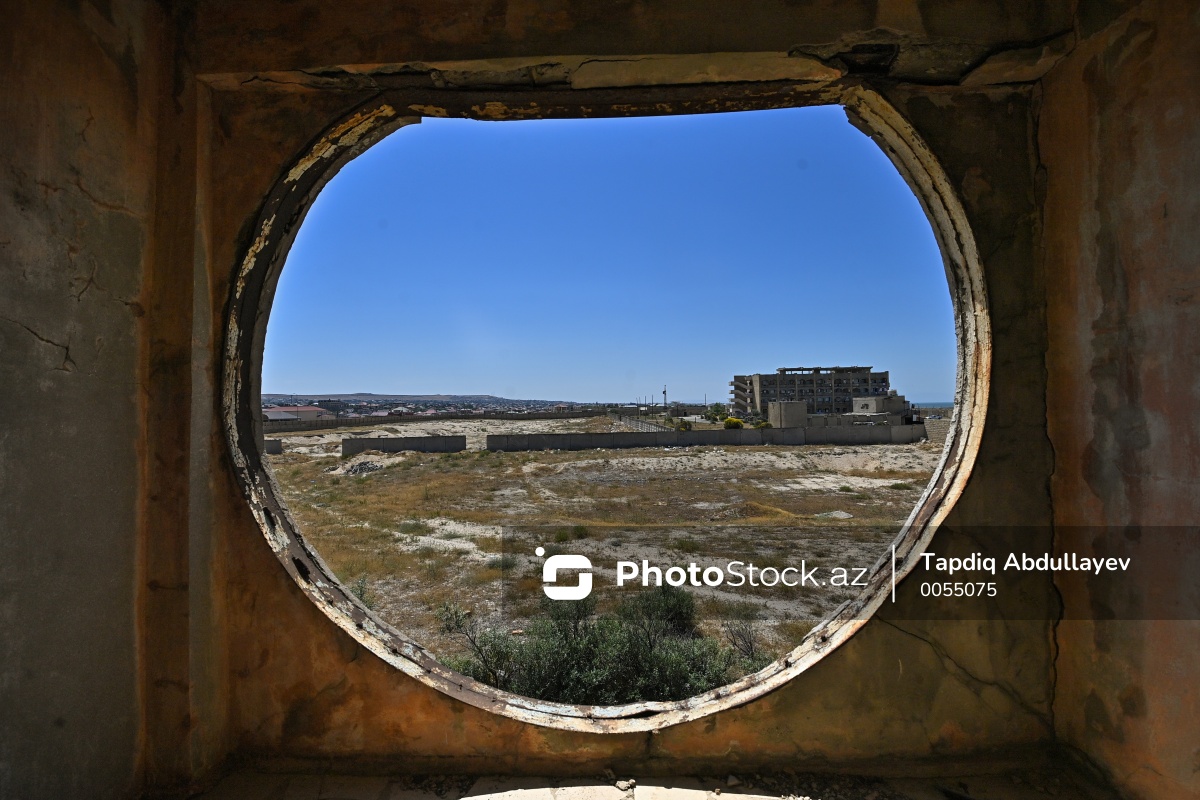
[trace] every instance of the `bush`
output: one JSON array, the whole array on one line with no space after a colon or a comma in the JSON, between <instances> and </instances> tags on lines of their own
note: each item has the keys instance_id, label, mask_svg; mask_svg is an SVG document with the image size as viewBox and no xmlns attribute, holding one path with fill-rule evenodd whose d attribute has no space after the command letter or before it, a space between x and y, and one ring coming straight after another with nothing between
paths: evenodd
<instances>
[{"instance_id":1,"label":"bush","mask_svg":"<svg viewBox=\"0 0 1200 800\"><path fill-rule=\"evenodd\" d=\"M675 430L680 431L688 431L692 430L693 426L691 422L687 420L680 420L675 426Z\"/></svg>"},{"instance_id":2,"label":"bush","mask_svg":"<svg viewBox=\"0 0 1200 800\"><path fill-rule=\"evenodd\" d=\"M681 589L665 586L641 592L621 601L613 614L595 615L595 597L577 601L543 602L543 616L530 623L522 637L481 625L455 604L445 604L438 610L444 632L463 636L471 655L446 660L447 666L492 686L529 697L558 702L607 705L643 701L680 700L708 691L768 663L770 658L739 641L737 649L700 633L697 628L693 595Z\"/></svg>"},{"instance_id":3,"label":"bush","mask_svg":"<svg viewBox=\"0 0 1200 800\"><path fill-rule=\"evenodd\" d=\"M772 428L773 426L769 421L760 421L754 424L754 429L759 429Z\"/></svg>"},{"instance_id":4,"label":"bush","mask_svg":"<svg viewBox=\"0 0 1200 800\"><path fill-rule=\"evenodd\" d=\"M374 592L370 587L366 574L362 574L348 587L354 596L358 598L362 605L369 610L373 610L377 607L378 601Z\"/></svg>"},{"instance_id":5,"label":"bush","mask_svg":"<svg viewBox=\"0 0 1200 800\"><path fill-rule=\"evenodd\" d=\"M556 531L553 538L556 543L561 544L572 540L587 539L590 535L590 531L586 526L577 524L568 529L564 528Z\"/></svg>"},{"instance_id":6,"label":"bush","mask_svg":"<svg viewBox=\"0 0 1200 800\"><path fill-rule=\"evenodd\" d=\"M504 553L504 554L488 558L485 562L485 567L493 569L498 569L504 572L514 569L519 563L518 559L514 554Z\"/></svg>"},{"instance_id":7,"label":"bush","mask_svg":"<svg viewBox=\"0 0 1200 800\"><path fill-rule=\"evenodd\" d=\"M739 429L744 428L744 424L743 420L735 417L727 417L724 421L724 428L729 429Z\"/></svg>"}]
</instances>

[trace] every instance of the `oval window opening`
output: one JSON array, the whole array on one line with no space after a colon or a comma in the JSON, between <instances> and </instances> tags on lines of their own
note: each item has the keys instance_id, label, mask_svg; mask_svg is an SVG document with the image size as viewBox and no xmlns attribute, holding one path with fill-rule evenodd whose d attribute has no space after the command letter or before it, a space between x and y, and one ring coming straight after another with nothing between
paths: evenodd
<instances>
[{"instance_id":1,"label":"oval window opening","mask_svg":"<svg viewBox=\"0 0 1200 800\"><path fill-rule=\"evenodd\" d=\"M276 551L316 552L350 607L332 594L322 603L412 674L506 699L515 716L587 718L564 726L594 729L607 716L629 726L659 727L681 708L771 685L808 653L839 643L860 624L898 545L909 554L922 534L913 527L945 466L944 448L964 386L947 274L966 267L943 254L923 207L882 149L849 123L840 105L689 116L507 122L429 119L390 134L344 166L311 204L279 275L263 349L260 422L268 490L284 502Z\"/></svg>"}]
</instances>

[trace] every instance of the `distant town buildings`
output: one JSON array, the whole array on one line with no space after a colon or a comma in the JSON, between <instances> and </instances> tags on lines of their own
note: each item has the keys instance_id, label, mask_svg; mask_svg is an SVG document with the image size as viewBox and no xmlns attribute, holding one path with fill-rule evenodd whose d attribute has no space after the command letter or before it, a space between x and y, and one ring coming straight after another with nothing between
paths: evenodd
<instances>
[{"instance_id":1,"label":"distant town buildings","mask_svg":"<svg viewBox=\"0 0 1200 800\"><path fill-rule=\"evenodd\" d=\"M289 415L293 419L305 421L317 419L324 416L331 418L336 416L323 408L315 406L273 406L264 408L264 419L284 420L290 417L281 415Z\"/></svg>"},{"instance_id":2,"label":"distant town buildings","mask_svg":"<svg viewBox=\"0 0 1200 800\"><path fill-rule=\"evenodd\" d=\"M555 400L516 400L484 395L380 395L362 394L330 396L274 395L263 395L262 412L264 421L281 424L318 421L406 417L429 418L521 414L572 413L580 409L593 410L604 405L571 403Z\"/></svg>"},{"instance_id":3,"label":"distant town buildings","mask_svg":"<svg viewBox=\"0 0 1200 800\"><path fill-rule=\"evenodd\" d=\"M752 414L765 416L770 402L804 401L807 405L807 412L814 414L845 414L854 411L854 401L860 397L887 396L890 390L889 372L875 372L871 366L850 366L846 367L803 367L779 368L772 374L735 375L731 383L731 412L734 416Z\"/></svg>"}]
</instances>

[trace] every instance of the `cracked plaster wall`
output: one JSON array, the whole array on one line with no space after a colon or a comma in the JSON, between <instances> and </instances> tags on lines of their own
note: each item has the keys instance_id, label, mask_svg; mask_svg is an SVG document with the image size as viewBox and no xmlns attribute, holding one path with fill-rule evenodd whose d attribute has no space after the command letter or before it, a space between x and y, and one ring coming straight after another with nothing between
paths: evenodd
<instances>
[{"instance_id":1,"label":"cracked plaster wall","mask_svg":"<svg viewBox=\"0 0 1200 800\"><path fill-rule=\"evenodd\" d=\"M30 2L6 3L0 46L0 310L0 631L0 797L114 796L133 786L140 725L136 572L139 546L139 328L144 318L142 278L152 235L156 98L154 14L141 2L78 4Z\"/></svg>"}]
</instances>

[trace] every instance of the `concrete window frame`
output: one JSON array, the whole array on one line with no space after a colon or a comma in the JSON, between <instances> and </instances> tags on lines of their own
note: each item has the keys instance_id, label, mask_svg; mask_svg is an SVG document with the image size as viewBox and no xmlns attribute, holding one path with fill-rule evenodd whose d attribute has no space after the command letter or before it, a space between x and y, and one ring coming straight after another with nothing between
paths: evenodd
<instances>
[{"instance_id":1,"label":"concrete window frame","mask_svg":"<svg viewBox=\"0 0 1200 800\"><path fill-rule=\"evenodd\" d=\"M234 273L226 314L221 393L224 427L232 463L254 518L283 568L326 616L358 643L411 678L464 702L517 720L556 729L596 733L631 733L662 729L742 705L779 688L826 657L858 631L890 597L893 575L891 551L884 553L871 569L866 589L811 630L793 650L760 671L706 693L679 701L641 702L615 706L583 706L542 701L498 690L444 667L428 650L376 616L342 585L299 531L262 456L261 371L267 321L278 279L294 237L320 190L345 164L390 133L421 120L397 111L407 106L386 92L329 125L291 162L264 201ZM957 377L954 421L935 473L894 540L896 581L909 574L965 487L979 449L987 407L991 361L991 331L983 272L970 223L950 180L918 133L884 97L859 81L842 78L805 91L743 98L731 103L695 102L694 86L680 109L662 101L676 91L668 86L619 94L607 109L581 99L556 107L534 104L518 114L501 102L463 106L462 116L513 118L679 113L841 104L854 124L878 144L910 186L925 211L939 245L952 298L957 346ZM719 85L700 89L715 98L723 92Z\"/></svg>"}]
</instances>

